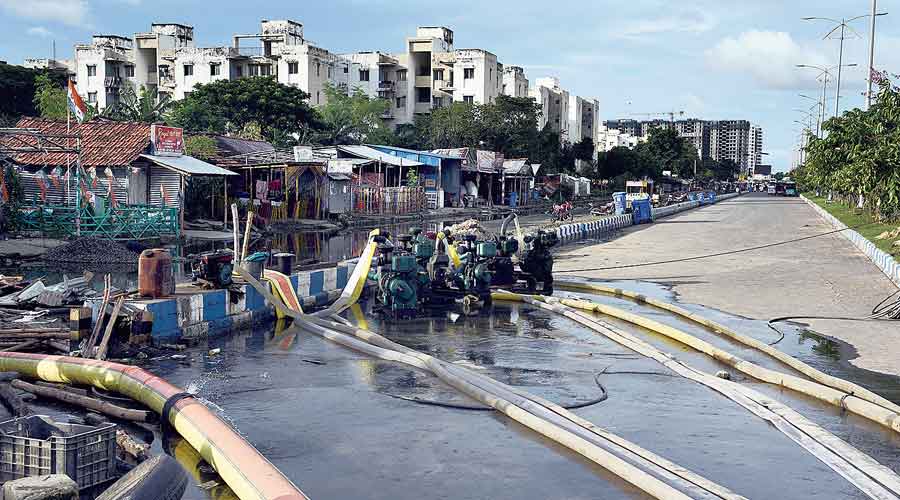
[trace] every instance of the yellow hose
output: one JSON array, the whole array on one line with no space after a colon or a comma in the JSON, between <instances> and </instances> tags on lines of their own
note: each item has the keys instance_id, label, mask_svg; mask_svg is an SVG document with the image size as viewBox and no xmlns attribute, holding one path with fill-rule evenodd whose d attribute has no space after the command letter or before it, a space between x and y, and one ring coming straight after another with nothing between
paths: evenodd
<instances>
[{"instance_id":1,"label":"yellow hose","mask_svg":"<svg viewBox=\"0 0 900 500\"><path fill-rule=\"evenodd\" d=\"M677 341L709 356L753 378L793 390L854 413L900 433L900 415L890 410L848 393L792 375L779 372L754 364L727 352L672 326L607 305L582 300L560 299L559 302L573 308L604 314L642 327Z\"/></svg>"},{"instance_id":2,"label":"yellow hose","mask_svg":"<svg viewBox=\"0 0 900 500\"><path fill-rule=\"evenodd\" d=\"M739 333L721 324L698 315L669 302L652 298L632 291L596 284L579 283L564 281L558 281L553 284L559 289L581 292L594 292L617 297L630 299L642 304L647 304L674 314L710 329L716 333L724 335L737 342L760 351L807 376L823 385L839 390L889 410L896 414L900 414L900 406L855 383L826 374L816 369L800 360L756 339Z\"/></svg>"},{"instance_id":3,"label":"yellow hose","mask_svg":"<svg viewBox=\"0 0 900 500\"><path fill-rule=\"evenodd\" d=\"M269 500L308 499L298 488L250 444L194 397L177 400L169 413L169 422L180 435L197 450L206 461L211 464L236 495L243 500ZM110 362L71 357L8 352L0 354L0 371L18 373L24 376L49 382L88 385L122 394L142 403L157 413L162 414L165 405L172 397L184 394L181 389L140 368Z\"/></svg>"},{"instance_id":4,"label":"yellow hose","mask_svg":"<svg viewBox=\"0 0 900 500\"><path fill-rule=\"evenodd\" d=\"M559 314L575 321L639 354L654 360L682 376L711 388L771 423L784 434L806 449L833 470L844 477L871 498L880 500L897 499L900 492L900 478L891 470L786 406L752 389L733 382L721 379L696 369L659 350L648 343L615 327L565 305L556 300L540 296L532 296L503 292L494 295L494 299L524 302Z\"/></svg>"}]
</instances>

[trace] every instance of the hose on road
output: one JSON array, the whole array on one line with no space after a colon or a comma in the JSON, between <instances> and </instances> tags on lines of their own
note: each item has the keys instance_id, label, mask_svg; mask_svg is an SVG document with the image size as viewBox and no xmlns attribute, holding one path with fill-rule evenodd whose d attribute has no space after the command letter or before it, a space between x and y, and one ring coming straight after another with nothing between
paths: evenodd
<instances>
[{"instance_id":1,"label":"hose on road","mask_svg":"<svg viewBox=\"0 0 900 500\"><path fill-rule=\"evenodd\" d=\"M718 378L689 366L628 333L550 298L501 292L495 294L495 300L503 300L524 302L562 315L642 355L655 360L679 375L707 386L742 406L772 424L784 434L799 444L871 498L881 500L900 498L900 477L890 469L818 426L790 408L754 390L734 382Z\"/></svg>"},{"instance_id":2,"label":"hose on road","mask_svg":"<svg viewBox=\"0 0 900 500\"><path fill-rule=\"evenodd\" d=\"M691 497L663 481L661 477L694 488L700 493L727 499L742 499L743 497L686 469L600 428L564 409L527 392L398 344L373 332L328 319L358 298L358 282L351 279L345 290L345 299L333 307L311 316L288 308L265 287L239 267L236 271L270 303L295 320L298 327L349 348L380 359L402 363L433 374L445 383L472 398L501 412L525 426L592 461L655 498L687 499ZM362 260L352 274L363 279L371 262L371 258Z\"/></svg>"},{"instance_id":3,"label":"hose on road","mask_svg":"<svg viewBox=\"0 0 900 500\"><path fill-rule=\"evenodd\" d=\"M714 333L723 335L734 341L762 352L821 384L854 396L896 413L900 413L900 406L855 383L823 373L804 362L754 338L741 334L726 326L698 315L672 303L650 297L636 292L594 283L581 283L569 281L556 281L553 286L562 289L579 292L590 292L630 299L640 304L646 304L671 313L709 329Z\"/></svg>"},{"instance_id":4,"label":"hose on road","mask_svg":"<svg viewBox=\"0 0 900 500\"><path fill-rule=\"evenodd\" d=\"M769 344L774 345L784 338L784 333L775 326L776 323L795 320L822 320L845 321L893 321L900 320L900 287L895 292L891 293L875 306L869 316L861 317L823 316L813 315L800 315L784 316L770 319L767 323L767 326L781 335L778 341Z\"/></svg>"}]
</instances>

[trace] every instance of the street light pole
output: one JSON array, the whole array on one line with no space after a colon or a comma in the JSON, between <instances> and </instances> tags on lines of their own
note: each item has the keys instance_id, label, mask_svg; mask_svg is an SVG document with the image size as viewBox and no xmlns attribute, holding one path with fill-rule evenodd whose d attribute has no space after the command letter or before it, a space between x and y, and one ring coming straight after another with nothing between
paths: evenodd
<instances>
[{"instance_id":1,"label":"street light pole","mask_svg":"<svg viewBox=\"0 0 900 500\"><path fill-rule=\"evenodd\" d=\"M869 65L867 79L866 104L866 110L870 109L872 98L873 75L874 71L874 59L875 35L877 12L877 0L872 0L872 6L870 30L869 61Z\"/></svg>"},{"instance_id":2,"label":"street light pole","mask_svg":"<svg viewBox=\"0 0 900 500\"><path fill-rule=\"evenodd\" d=\"M835 111L834 116L839 117L840 90L841 86L842 64L842 58L846 21L842 19L840 26L840 42L837 80L836 84Z\"/></svg>"}]
</instances>

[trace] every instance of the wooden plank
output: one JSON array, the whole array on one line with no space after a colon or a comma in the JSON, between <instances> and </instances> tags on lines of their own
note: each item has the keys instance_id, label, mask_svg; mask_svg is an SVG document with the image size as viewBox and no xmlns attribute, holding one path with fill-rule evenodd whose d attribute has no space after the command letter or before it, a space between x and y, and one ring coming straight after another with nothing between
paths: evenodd
<instances>
[{"instance_id":1,"label":"wooden plank","mask_svg":"<svg viewBox=\"0 0 900 500\"><path fill-rule=\"evenodd\" d=\"M54 399L93 410L108 415L125 420L144 422L151 422L155 420L155 413L148 411L123 408L101 400L68 392L53 388L39 386L16 379L11 382L12 386L39 396Z\"/></svg>"},{"instance_id":2,"label":"wooden plank","mask_svg":"<svg viewBox=\"0 0 900 500\"><path fill-rule=\"evenodd\" d=\"M106 330L100 345L95 359L104 360L106 357L109 342L118 316L125 299L124 294L118 298L115 304L109 321L106 327Z\"/></svg>"},{"instance_id":3,"label":"wooden plank","mask_svg":"<svg viewBox=\"0 0 900 500\"><path fill-rule=\"evenodd\" d=\"M82 357L89 357L96 342L105 316L105 312L109 301L111 290L111 275L107 274L104 278L104 293L100 308L97 317L97 321L93 326L92 332L89 338L87 339L82 347Z\"/></svg>"}]
</instances>

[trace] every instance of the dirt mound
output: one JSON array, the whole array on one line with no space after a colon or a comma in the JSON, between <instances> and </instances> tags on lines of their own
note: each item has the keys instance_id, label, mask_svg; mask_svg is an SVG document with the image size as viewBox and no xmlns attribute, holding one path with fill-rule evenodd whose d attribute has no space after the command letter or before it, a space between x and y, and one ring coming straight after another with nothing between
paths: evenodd
<instances>
[{"instance_id":1,"label":"dirt mound","mask_svg":"<svg viewBox=\"0 0 900 500\"><path fill-rule=\"evenodd\" d=\"M44 256L45 261L53 262L74 263L137 263L138 254L133 252L123 245L114 241L90 237L84 237L50 250Z\"/></svg>"}]
</instances>

